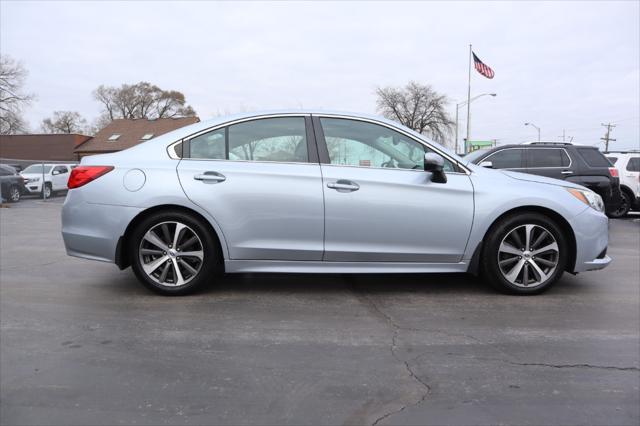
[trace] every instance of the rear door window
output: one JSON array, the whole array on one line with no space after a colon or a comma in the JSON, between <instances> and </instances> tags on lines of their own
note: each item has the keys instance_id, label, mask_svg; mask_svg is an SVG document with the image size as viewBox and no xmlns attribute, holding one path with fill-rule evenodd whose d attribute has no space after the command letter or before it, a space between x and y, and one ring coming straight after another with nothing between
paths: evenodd
<instances>
[{"instance_id":1,"label":"rear door window","mask_svg":"<svg viewBox=\"0 0 640 426\"><path fill-rule=\"evenodd\" d=\"M633 157L635 158L630 158L626 168L627 171L636 172L640 172L640 157Z\"/></svg>"},{"instance_id":2,"label":"rear door window","mask_svg":"<svg viewBox=\"0 0 640 426\"><path fill-rule=\"evenodd\" d=\"M594 167L610 167L611 165L605 156L596 148L577 148L577 150L580 155L589 166Z\"/></svg>"},{"instance_id":3,"label":"rear door window","mask_svg":"<svg viewBox=\"0 0 640 426\"><path fill-rule=\"evenodd\" d=\"M570 160L564 149L554 148L533 148L529 150L528 168L535 168L558 167L568 167L570 164Z\"/></svg>"},{"instance_id":4,"label":"rear door window","mask_svg":"<svg viewBox=\"0 0 640 426\"><path fill-rule=\"evenodd\" d=\"M505 149L497 152L486 157L483 161L489 161L492 163L492 167L498 169L508 169L523 168L524 149L515 148L517 149Z\"/></svg>"}]
</instances>

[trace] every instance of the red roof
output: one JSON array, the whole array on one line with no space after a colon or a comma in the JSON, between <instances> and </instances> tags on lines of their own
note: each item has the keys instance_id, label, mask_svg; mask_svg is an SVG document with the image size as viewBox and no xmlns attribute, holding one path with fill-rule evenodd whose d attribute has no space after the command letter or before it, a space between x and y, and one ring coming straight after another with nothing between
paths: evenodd
<instances>
[{"instance_id":1,"label":"red roof","mask_svg":"<svg viewBox=\"0 0 640 426\"><path fill-rule=\"evenodd\" d=\"M151 135L152 138L182 127L199 122L199 117L181 117L179 118L166 118L150 120L148 119L115 119L108 125L97 133L94 138L78 147L75 152L79 154L101 153L120 151L131 147L146 141L143 137Z\"/></svg>"}]
</instances>

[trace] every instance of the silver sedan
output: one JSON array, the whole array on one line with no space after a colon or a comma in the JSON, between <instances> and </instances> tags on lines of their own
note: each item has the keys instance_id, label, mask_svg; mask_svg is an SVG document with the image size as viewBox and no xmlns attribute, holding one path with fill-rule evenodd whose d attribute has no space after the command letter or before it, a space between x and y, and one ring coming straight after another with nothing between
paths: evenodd
<instances>
[{"instance_id":1,"label":"silver sedan","mask_svg":"<svg viewBox=\"0 0 640 426\"><path fill-rule=\"evenodd\" d=\"M68 255L115 263L121 268L131 266L138 279L151 290L168 295L185 294L214 279L216 273L273 272L318 273L478 273L501 292L533 295L549 288L566 271L574 273L607 267L608 224L599 195L583 187L559 180L477 167L418 133L383 118L341 113L287 111L224 117L187 126L121 152L86 157L72 173L62 215L62 232Z\"/></svg>"}]
</instances>

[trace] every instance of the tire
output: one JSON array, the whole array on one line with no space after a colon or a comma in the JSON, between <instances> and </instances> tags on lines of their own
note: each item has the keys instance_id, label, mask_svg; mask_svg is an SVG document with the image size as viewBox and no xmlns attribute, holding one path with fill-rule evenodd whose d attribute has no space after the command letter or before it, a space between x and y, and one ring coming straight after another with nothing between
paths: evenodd
<instances>
[{"instance_id":1,"label":"tire","mask_svg":"<svg viewBox=\"0 0 640 426\"><path fill-rule=\"evenodd\" d=\"M631 207L632 200L628 194L624 191L622 191L621 196L621 201L620 206L615 211L609 212L608 216L611 218L621 218L627 215Z\"/></svg>"},{"instance_id":2,"label":"tire","mask_svg":"<svg viewBox=\"0 0 640 426\"><path fill-rule=\"evenodd\" d=\"M527 295L538 294L547 290L562 276L567 263L569 246L566 237L556 222L544 215L537 213L525 213L506 217L493 225L488 232L481 258L481 266L484 279L498 291L508 294ZM526 234L530 235L528 248ZM544 248L548 250L535 252Z\"/></svg>"},{"instance_id":3,"label":"tire","mask_svg":"<svg viewBox=\"0 0 640 426\"><path fill-rule=\"evenodd\" d=\"M21 197L21 193L20 188L16 185L12 185L9 189L7 200L10 202L15 203L19 201Z\"/></svg>"},{"instance_id":4,"label":"tire","mask_svg":"<svg viewBox=\"0 0 640 426\"><path fill-rule=\"evenodd\" d=\"M209 227L199 219L187 213L176 211L168 211L153 214L142 220L134 229L128 239L128 251L132 268L139 281L149 289L159 294L170 296L184 295L195 291L208 282L219 268L220 262L220 255L218 247ZM178 247L166 243L175 241L176 230L178 230ZM187 251L191 255L184 255Z\"/></svg>"},{"instance_id":5,"label":"tire","mask_svg":"<svg viewBox=\"0 0 640 426\"><path fill-rule=\"evenodd\" d=\"M52 187L50 183L45 183L45 185L43 188L43 195L45 199L47 199L51 198L53 194Z\"/></svg>"}]
</instances>

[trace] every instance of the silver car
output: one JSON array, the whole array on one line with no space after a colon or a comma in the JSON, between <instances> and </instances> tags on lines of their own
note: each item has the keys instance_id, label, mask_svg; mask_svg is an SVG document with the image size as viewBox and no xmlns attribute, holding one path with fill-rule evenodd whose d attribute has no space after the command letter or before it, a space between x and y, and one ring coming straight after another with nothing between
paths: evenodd
<instances>
[{"instance_id":1,"label":"silver car","mask_svg":"<svg viewBox=\"0 0 640 426\"><path fill-rule=\"evenodd\" d=\"M530 295L548 289L566 271L573 273L604 268L612 261L607 255L608 223L600 197L586 188L563 181L475 166L412 130L379 117L327 112L288 111L273 113L236 115L193 124L118 153L85 157L69 178L69 189L62 213L62 232L68 255L114 263L123 269L130 265L141 282L150 289L165 295L185 294L214 279L216 273L275 272L316 273L478 273L501 292Z\"/></svg>"}]
</instances>

